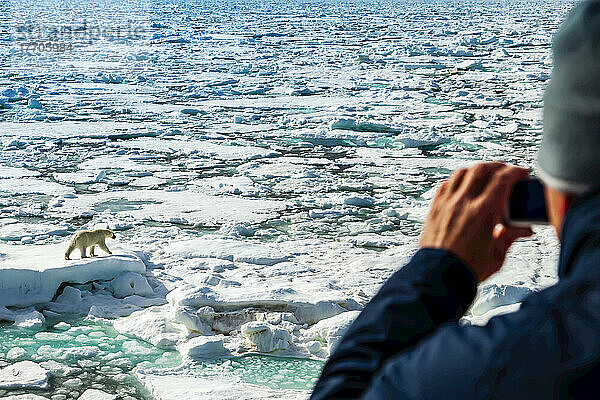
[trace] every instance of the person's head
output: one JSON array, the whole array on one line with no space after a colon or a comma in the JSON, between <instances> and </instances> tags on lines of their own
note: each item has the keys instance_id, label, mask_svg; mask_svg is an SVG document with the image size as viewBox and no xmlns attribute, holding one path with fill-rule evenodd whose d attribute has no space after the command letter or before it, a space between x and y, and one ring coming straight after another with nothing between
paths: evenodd
<instances>
[{"instance_id":1,"label":"person's head","mask_svg":"<svg viewBox=\"0 0 600 400\"><path fill-rule=\"evenodd\" d=\"M573 199L584 192L600 185L600 0L586 0L581 3L571 12L555 37L552 48L554 61L552 76L544 96L544 119L543 138L537 161L537 174L546 186L546 197L550 219L556 230L559 238L566 213Z\"/></svg>"}]
</instances>

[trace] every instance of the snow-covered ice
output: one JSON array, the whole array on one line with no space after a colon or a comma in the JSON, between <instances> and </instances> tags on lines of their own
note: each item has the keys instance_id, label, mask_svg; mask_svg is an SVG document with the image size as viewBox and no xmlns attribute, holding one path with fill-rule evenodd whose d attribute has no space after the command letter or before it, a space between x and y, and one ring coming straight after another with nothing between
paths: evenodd
<instances>
[{"instance_id":1,"label":"snow-covered ice","mask_svg":"<svg viewBox=\"0 0 600 400\"><path fill-rule=\"evenodd\" d=\"M4 368L0 369L0 389L46 389L50 383L48 381L50 376L49 372L32 361L20 361Z\"/></svg>"},{"instance_id":2,"label":"snow-covered ice","mask_svg":"<svg viewBox=\"0 0 600 400\"><path fill-rule=\"evenodd\" d=\"M69 243L62 243L42 245L12 245L0 244L0 304L6 306L24 306L48 302L52 300L61 284L66 283L84 283L96 280L111 280L126 271L138 273L144 273L146 269L142 260L132 253L122 252L118 255L77 260L65 260L63 255Z\"/></svg>"},{"instance_id":3,"label":"snow-covered ice","mask_svg":"<svg viewBox=\"0 0 600 400\"><path fill-rule=\"evenodd\" d=\"M417 248L419 232L437 187L455 169L495 158L532 168L542 129L542 93L551 71L550 39L573 1L533 2L526 1L400 2L255 2L150 3L119 0L100 5L88 0L63 6L54 0L16 1L0 17L5 28L0 44L0 316L0 369L31 361L51 374L51 386L40 392L0 390L0 397L107 398L177 399L184 398L306 398L322 364L361 309L394 271L403 266ZM483 324L495 315L516 310L524 296L556 282L557 241L549 228L539 228L533 238L518 242L509 254L504 270L483 284L463 323ZM63 260L69 238L79 229L111 228L118 236L107 244L114 254L85 259ZM26 48L29 41L74 44L65 52ZM56 27L68 28L64 37L46 37Z\"/></svg>"}]
</instances>

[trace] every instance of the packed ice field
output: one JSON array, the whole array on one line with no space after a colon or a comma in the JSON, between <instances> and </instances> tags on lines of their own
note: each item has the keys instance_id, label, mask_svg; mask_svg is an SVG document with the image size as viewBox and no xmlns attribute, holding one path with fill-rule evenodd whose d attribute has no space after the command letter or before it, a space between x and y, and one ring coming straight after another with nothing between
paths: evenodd
<instances>
[{"instance_id":1,"label":"packed ice field","mask_svg":"<svg viewBox=\"0 0 600 400\"><path fill-rule=\"evenodd\" d=\"M532 168L542 129L542 92L551 72L551 38L573 1L305 1L265 2L231 1L23 1L9 0L0 7L0 397L19 399L228 399L307 398L323 364L346 328L392 272L402 267L417 249L419 233L437 186L455 169L482 160L501 160ZM482 285L474 305L461 323L484 324L492 315L515 310L525 295L555 282L558 245L550 228L536 228L536 236L516 243L503 270ZM81 260L76 250L69 262L63 258L71 236L80 229L112 228L117 238L106 242L113 255L97 250L98 257ZM67 44L65 49L33 45L42 40Z\"/></svg>"}]
</instances>

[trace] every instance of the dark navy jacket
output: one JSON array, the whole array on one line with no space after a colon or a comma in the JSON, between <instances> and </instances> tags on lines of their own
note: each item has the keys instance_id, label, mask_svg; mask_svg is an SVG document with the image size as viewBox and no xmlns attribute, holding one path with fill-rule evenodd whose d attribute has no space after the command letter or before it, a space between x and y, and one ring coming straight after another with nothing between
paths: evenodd
<instances>
[{"instance_id":1,"label":"dark navy jacket","mask_svg":"<svg viewBox=\"0 0 600 400\"><path fill-rule=\"evenodd\" d=\"M392 276L353 323L326 364L312 395L312 400L352 398L376 399L528 399L575 398L600 398L600 197L596 191L578 199L569 210L563 226L558 284L526 297L518 312L492 318L486 326L461 326L457 322L473 301L476 291L476 281L472 271L450 252L432 249L421 249L407 265Z\"/></svg>"}]
</instances>

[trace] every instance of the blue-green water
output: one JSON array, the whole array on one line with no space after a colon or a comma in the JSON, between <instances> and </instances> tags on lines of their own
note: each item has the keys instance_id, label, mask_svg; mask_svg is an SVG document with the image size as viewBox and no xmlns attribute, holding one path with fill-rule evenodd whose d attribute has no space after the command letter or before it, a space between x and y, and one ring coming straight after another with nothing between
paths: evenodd
<instances>
[{"instance_id":1,"label":"blue-green water","mask_svg":"<svg viewBox=\"0 0 600 400\"><path fill-rule=\"evenodd\" d=\"M217 362L206 362L197 364L191 369L202 376L211 377L236 376L246 383L264 386L274 389L284 389L311 390L317 380L323 366L322 361L293 358L278 357L263 355L248 355Z\"/></svg>"},{"instance_id":2,"label":"blue-green water","mask_svg":"<svg viewBox=\"0 0 600 400\"><path fill-rule=\"evenodd\" d=\"M89 388L99 389L109 393L146 400L153 398L136 378L133 371L136 367L167 369L181 365L182 359L177 351L160 349L140 340L119 334L111 325L78 320L60 329L50 326L36 330L20 328L10 325L0 325L0 367L22 360L33 360L51 371L50 389L44 390L0 390L0 397L11 394L35 393L46 396L64 394L73 397ZM313 387L323 366L321 361L260 355L248 355L234 358L196 362L190 368L201 377L236 377L247 383L264 386L274 389L286 389L309 390ZM9 351L16 348L24 349L19 357L8 360ZM73 379L81 380L73 386Z\"/></svg>"}]
</instances>

